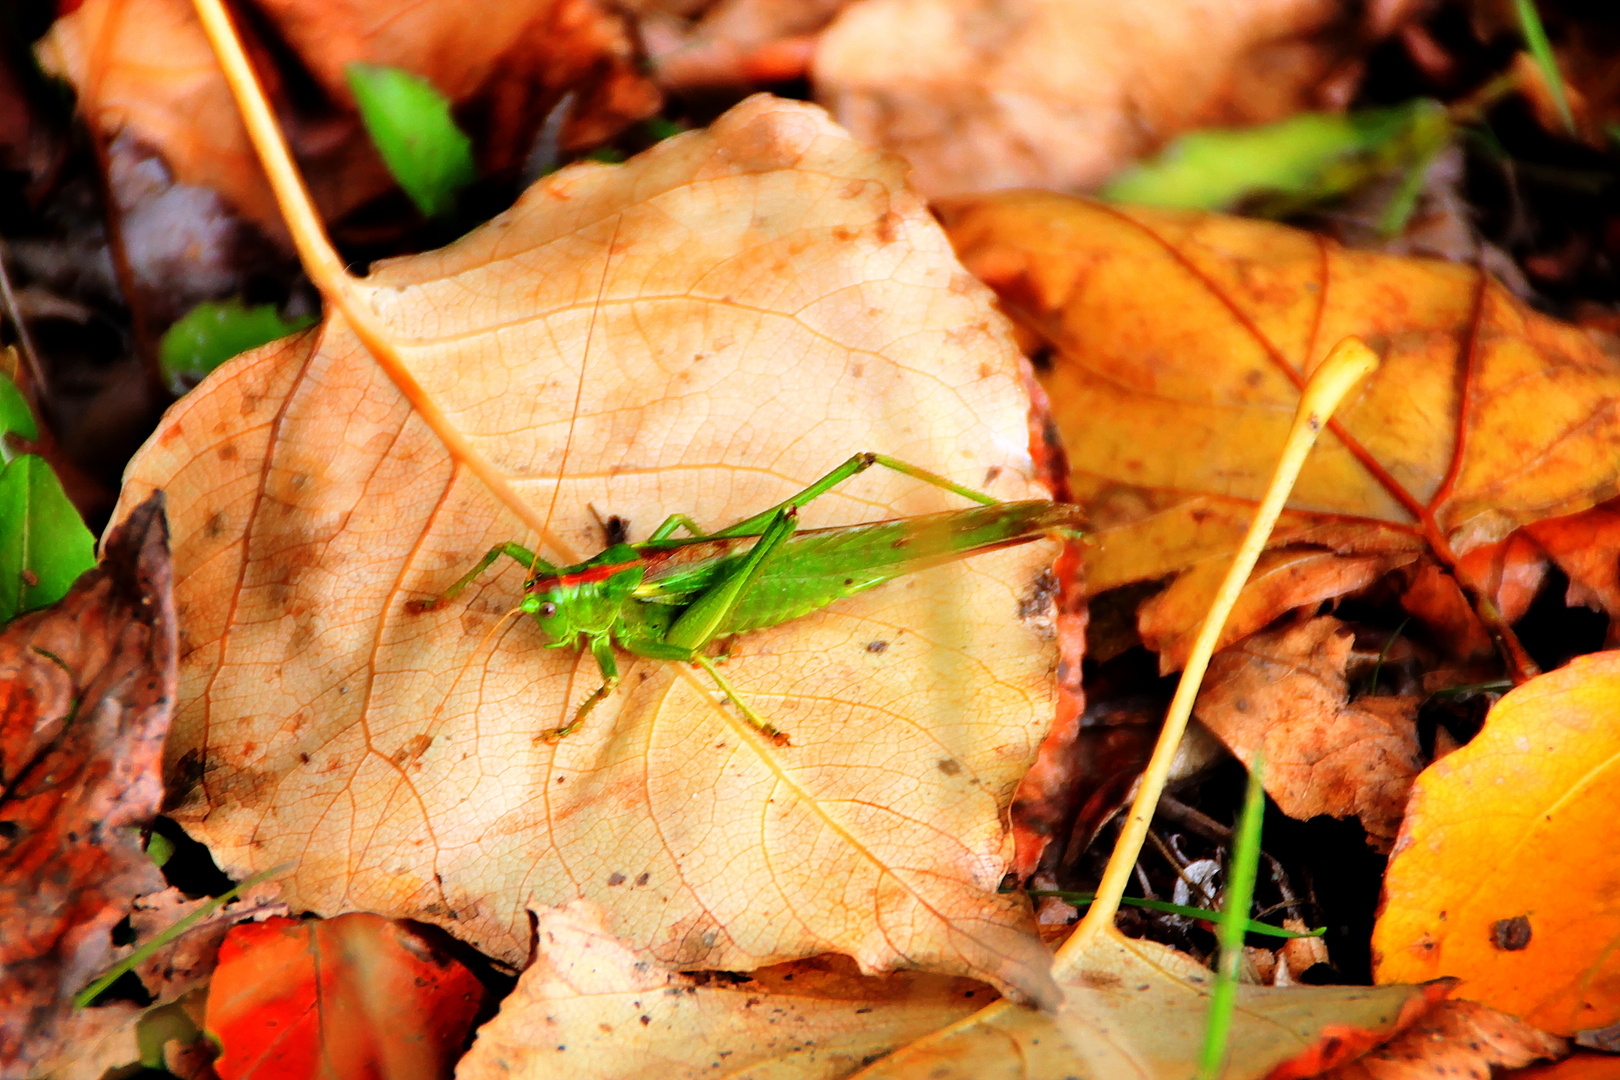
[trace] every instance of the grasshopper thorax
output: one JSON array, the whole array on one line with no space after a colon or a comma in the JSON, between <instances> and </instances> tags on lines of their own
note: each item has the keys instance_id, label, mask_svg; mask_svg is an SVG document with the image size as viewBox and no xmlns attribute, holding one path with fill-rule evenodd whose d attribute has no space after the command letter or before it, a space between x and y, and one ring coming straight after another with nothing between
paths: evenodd
<instances>
[{"instance_id":1,"label":"grasshopper thorax","mask_svg":"<svg viewBox=\"0 0 1620 1080\"><path fill-rule=\"evenodd\" d=\"M580 635L597 637L613 628L625 603L641 582L645 572L644 562L634 548L621 544L610 547L592 559L552 574L538 576L525 583L525 595L519 607L532 615L543 633L557 646L572 645Z\"/></svg>"}]
</instances>

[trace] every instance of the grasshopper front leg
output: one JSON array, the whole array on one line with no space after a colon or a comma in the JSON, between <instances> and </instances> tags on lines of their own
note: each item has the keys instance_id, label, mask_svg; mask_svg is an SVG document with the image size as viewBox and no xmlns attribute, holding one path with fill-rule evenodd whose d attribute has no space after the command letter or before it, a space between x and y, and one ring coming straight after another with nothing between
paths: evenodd
<instances>
[{"instance_id":1,"label":"grasshopper front leg","mask_svg":"<svg viewBox=\"0 0 1620 1080\"><path fill-rule=\"evenodd\" d=\"M509 541L491 548L471 570L437 597L426 601L412 601L407 604L407 610L414 614L437 610L453 599L470 584L489 569L500 556L505 555L524 566L526 571L544 573L556 573L556 568L516 542Z\"/></svg>"},{"instance_id":2,"label":"grasshopper front leg","mask_svg":"<svg viewBox=\"0 0 1620 1080\"><path fill-rule=\"evenodd\" d=\"M605 682L582 703L569 723L561 727L543 732L536 737L536 741L555 743L579 730L588 714L617 687L621 679L613 652L611 637L607 633L590 639L590 649Z\"/></svg>"}]
</instances>

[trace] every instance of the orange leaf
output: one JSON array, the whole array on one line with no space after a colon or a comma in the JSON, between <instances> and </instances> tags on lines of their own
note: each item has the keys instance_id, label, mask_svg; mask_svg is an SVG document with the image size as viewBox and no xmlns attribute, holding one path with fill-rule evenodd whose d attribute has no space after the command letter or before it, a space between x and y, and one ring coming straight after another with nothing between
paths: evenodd
<instances>
[{"instance_id":1,"label":"orange leaf","mask_svg":"<svg viewBox=\"0 0 1620 1080\"><path fill-rule=\"evenodd\" d=\"M1496 704L1475 740L1426 769L1418 778L1385 883L1383 909L1374 930L1375 976L1380 982L1403 982L1450 975L1462 978L1458 995L1519 1016L1540 1028L1562 1034L1610 1025L1620 1018L1620 859L1609 840L1620 787L1620 651L1588 655L1511 691Z\"/></svg>"},{"instance_id":2,"label":"orange leaf","mask_svg":"<svg viewBox=\"0 0 1620 1080\"><path fill-rule=\"evenodd\" d=\"M102 565L84 575L58 606L14 619L0 636L0 1077L23 1076L36 1056L49 1050L56 1026L70 1014L72 996L109 962L113 948L109 932L127 914L135 895L164 888L161 875L145 854L133 828L148 825L163 798L158 768L175 694L175 620L170 591L170 560L160 495L138 506L108 535Z\"/></svg>"},{"instance_id":3,"label":"orange leaf","mask_svg":"<svg viewBox=\"0 0 1620 1080\"><path fill-rule=\"evenodd\" d=\"M484 998L485 988L467 968L409 925L365 913L351 913L328 920L271 919L232 927L221 946L206 1008L206 1029L220 1039L224 1050L214 1066L222 1080L301 1080L305 1078L401 1080L444 1080L449 1077Z\"/></svg>"},{"instance_id":4,"label":"orange leaf","mask_svg":"<svg viewBox=\"0 0 1620 1080\"><path fill-rule=\"evenodd\" d=\"M1339 412L1306 465L1272 544L1310 544L1342 554L1390 553L1427 546L1449 571L1468 550L1503 539L1518 526L1587 508L1615 493L1620 474L1620 365L1581 331L1530 311L1496 282L1468 267L1347 250L1317 236L1265 223L1209 215L1116 208L1056 195L1022 193L956 201L942 212L963 260L1000 293L1005 304L1057 350L1045 382L1072 467L1074 491L1098 530L1086 576L1094 591L1169 574L1233 551L1280 448L1302 383L1334 343L1352 333L1375 345L1383 366Z\"/></svg>"},{"instance_id":5,"label":"orange leaf","mask_svg":"<svg viewBox=\"0 0 1620 1080\"><path fill-rule=\"evenodd\" d=\"M1246 764L1263 748L1267 764L1264 786L1283 812L1299 820L1325 814L1340 818L1358 816L1374 845L1386 851L1400 823L1407 795L1421 762L1414 721L1419 699L1406 697L1364 697L1350 702L1346 671L1354 638L1337 619L1323 617L1259 634L1214 656L1194 714Z\"/></svg>"}]
</instances>

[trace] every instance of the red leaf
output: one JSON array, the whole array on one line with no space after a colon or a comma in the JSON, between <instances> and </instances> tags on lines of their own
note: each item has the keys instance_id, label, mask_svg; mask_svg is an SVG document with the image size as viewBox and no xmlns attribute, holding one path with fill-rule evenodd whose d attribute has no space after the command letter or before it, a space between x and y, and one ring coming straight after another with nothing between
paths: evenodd
<instances>
[{"instance_id":1,"label":"red leaf","mask_svg":"<svg viewBox=\"0 0 1620 1080\"><path fill-rule=\"evenodd\" d=\"M232 927L222 944L209 998L205 1026L223 1042L223 1053L214 1066L222 1080L300 1080L318 1077L346 1080L439 1080L450 1076L486 993L481 983L462 963L448 956L411 924L364 912L311 921L280 918Z\"/></svg>"}]
</instances>

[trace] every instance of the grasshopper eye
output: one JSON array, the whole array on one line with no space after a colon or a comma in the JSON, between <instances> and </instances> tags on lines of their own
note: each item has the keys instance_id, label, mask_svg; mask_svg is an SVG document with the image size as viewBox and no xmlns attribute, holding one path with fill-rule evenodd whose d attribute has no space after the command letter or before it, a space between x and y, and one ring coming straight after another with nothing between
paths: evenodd
<instances>
[{"instance_id":1,"label":"grasshopper eye","mask_svg":"<svg viewBox=\"0 0 1620 1080\"><path fill-rule=\"evenodd\" d=\"M553 602L548 601L541 604L538 609L538 614L543 618L549 618L554 616L557 612L557 605Z\"/></svg>"}]
</instances>

